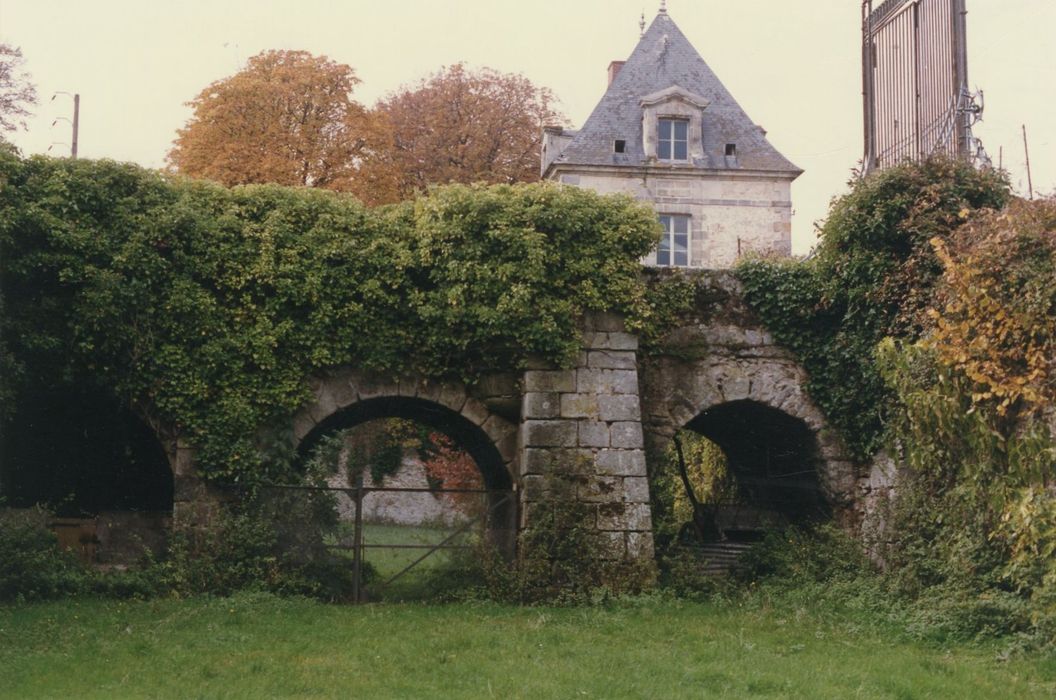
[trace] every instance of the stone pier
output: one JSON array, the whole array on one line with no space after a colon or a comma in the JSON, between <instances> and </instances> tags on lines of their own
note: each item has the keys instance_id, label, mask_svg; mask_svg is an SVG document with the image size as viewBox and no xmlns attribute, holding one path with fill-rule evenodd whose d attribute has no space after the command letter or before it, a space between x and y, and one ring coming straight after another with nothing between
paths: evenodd
<instances>
[{"instance_id":1,"label":"stone pier","mask_svg":"<svg viewBox=\"0 0 1056 700\"><path fill-rule=\"evenodd\" d=\"M614 556L636 558L653 556L649 494L641 417L637 363L637 338L625 331L621 318L603 314L588 317L584 323L584 344L576 367L569 369L551 369L540 366L526 371L524 377L519 444L522 456L522 527L530 525L532 506L545 491L548 473L575 473L578 478L576 498L589 506L596 526L610 540Z\"/></svg>"}]
</instances>

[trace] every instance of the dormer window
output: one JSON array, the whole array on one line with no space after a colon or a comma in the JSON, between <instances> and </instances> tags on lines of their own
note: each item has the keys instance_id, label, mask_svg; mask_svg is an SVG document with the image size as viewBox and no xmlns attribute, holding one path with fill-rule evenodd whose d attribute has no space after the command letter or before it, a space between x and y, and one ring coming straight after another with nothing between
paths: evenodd
<instances>
[{"instance_id":1,"label":"dormer window","mask_svg":"<svg viewBox=\"0 0 1056 700\"><path fill-rule=\"evenodd\" d=\"M676 85L664 89L641 98L642 116L642 148L646 159L669 163L690 163L704 156L702 138L704 113L709 101Z\"/></svg>"},{"instance_id":2,"label":"dormer window","mask_svg":"<svg viewBox=\"0 0 1056 700\"><path fill-rule=\"evenodd\" d=\"M658 124L657 157L661 160L669 160L684 161L688 159L688 133L689 121L685 119L660 118Z\"/></svg>"}]
</instances>

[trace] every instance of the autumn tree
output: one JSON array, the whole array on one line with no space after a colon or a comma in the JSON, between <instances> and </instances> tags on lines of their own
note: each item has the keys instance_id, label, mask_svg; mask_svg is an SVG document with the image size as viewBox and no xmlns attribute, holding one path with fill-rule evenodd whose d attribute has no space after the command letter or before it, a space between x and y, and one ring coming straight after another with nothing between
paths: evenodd
<instances>
[{"instance_id":1,"label":"autumn tree","mask_svg":"<svg viewBox=\"0 0 1056 700\"><path fill-rule=\"evenodd\" d=\"M480 471L472 457L447 436L441 433L434 432L428 435L432 448L424 457L423 463L427 476L431 482L437 484L437 488L448 489L483 489L484 485ZM479 495L474 493L449 493L449 497L454 506L462 512L467 513L480 503Z\"/></svg>"},{"instance_id":2,"label":"autumn tree","mask_svg":"<svg viewBox=\"0 0 1056 700\"><path fill-rule=\"evenodd\" d=\"M948 242L936 237L931 242L944 269L930 316L934 324L926 341L943 362L973 382L973 402L993 402L1002 416L1012 408L1043 413L1056 405L1056 197L1034 201L1015 200L1003 210L985 210L970 218Z\"/></svg>"},{"instance_id":3,"label":"autumn tree","mask_svg":"<svg viewBox=\"0 0 1056 700\"><path fill-rule=\"evenodd\" d=\"M292 186L307 186L356 191L358 171L364 159L370 156L372 144L386 141L373 116L350 96L359 81L351 67L304 51L270 50L250 58L246 67L235 75L211 84L188 104L195 112L184 128L180 130L167 159L175 169L190 176L212 179L228 185L269 182ZM372 191L387 187L382 168L371 171ZM367 202L376 199L365 195Z\"/></svg>"},{"instance_id":4,"label":"autumn tree","mask_svg":"<svg viewBox=\"0 0 1056 700\"><path fill-rule=\"evenodd\" d=\"M494 183L526 182L538 179L542 126L565 123L565 117L555 109L555 99L550 90L538 87L521 75L501 73L487 68L474 72L457 63L442 70L413 86L402 89L378 103L376 111L386 119L391 130L391 147L374 166L392 168L398 177L400 194L405 197L432 184L481 182Z\"/></svg>"},{"instance_id":5,"label":"autumn tree","mask_svg":"<svg viewBox=\"0 0 1056 700\"><path fill-rule=\"evenodd\" d=\"M23 58L20 48L0 43L0 131L11 132L20 128L26 129L25 119L32 115L28 108L37 103L36 87L30 82L27 74L22 70Z\"/></svg>"}]
</instances>

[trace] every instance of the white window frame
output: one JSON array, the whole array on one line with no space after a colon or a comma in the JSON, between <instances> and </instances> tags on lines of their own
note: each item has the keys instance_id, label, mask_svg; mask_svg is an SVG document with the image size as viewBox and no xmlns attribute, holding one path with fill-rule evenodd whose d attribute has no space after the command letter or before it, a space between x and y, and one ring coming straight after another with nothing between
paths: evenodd
<instances>
[{"instance_id":1,"label":"white window frame","mask_svg":"<svg viewBox=\"0 0 1056 700\"><path fill-rule=\"evenodd\" d=\"M691 234L691 216L683 214L660 214L659 218L664 231L656 255L656 265L662 267L689 267L690 259L689 253Z\"/></svg>"},{"instance_id":2,"label":"white window frame","mask_svg":"<svg viewBox=\"0 0 1056 700\"><path fill-rule=\"evenodd\" d=\"M683 117L662 116L658 118L657 127L657 156L659 160L666 161L684 162L689 160L689 146L690 120ZM665 125L669 125L670 138L665 139L663 135ZM682 147L684 157L676 157L678 144ZM680 139L676 134L677 126L681 126L684 132ZM665 144L668 150L666 158L664 155Z\"/></svg>"}]
</instances>

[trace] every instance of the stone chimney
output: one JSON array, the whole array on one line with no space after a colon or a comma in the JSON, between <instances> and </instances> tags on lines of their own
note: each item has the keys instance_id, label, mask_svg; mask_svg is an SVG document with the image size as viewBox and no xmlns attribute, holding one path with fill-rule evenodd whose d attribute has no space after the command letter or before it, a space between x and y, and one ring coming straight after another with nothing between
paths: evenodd
<instances>
[{"instance_id":1,"label":"stone chimney","mask_svg":"<svg viewBox=\"0 0 1056 700\"><path fill-rule=\"evenodd\" d=\"M608 85L611 85L627 61L612 61L608 67Z\"/></svg>"}]
</instances>

